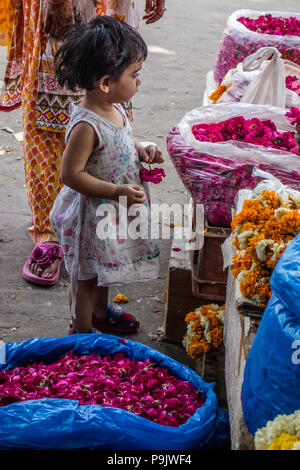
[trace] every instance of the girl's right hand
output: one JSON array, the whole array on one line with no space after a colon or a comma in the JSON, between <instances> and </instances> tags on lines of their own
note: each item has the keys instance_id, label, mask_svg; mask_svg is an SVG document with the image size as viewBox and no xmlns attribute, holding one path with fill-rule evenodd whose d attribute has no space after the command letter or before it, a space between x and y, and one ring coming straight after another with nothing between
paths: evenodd
<instances>
[{"instance_id":1,"label":"girl's right hand","mask_svg":"<svg viewBox=\"0 0 300 470\"><path fill-rule=\"evenodd\" d=\"M116 199L118 200L120 196L124 196L127 197L127 205L130 206L134 204L140 204L144 203L147 198L143 187L139 186L135 184L124 184L122 185L118 185L116 191Z\"/></svg>"},{"instance_id":2,"label":"girl's right hand","mask_svg":"<svg viewBox=\"0 0 300 470\"><path fill-rule=\"evenodd\" d=\"M51 0L47 1L46 2L43 14L43 28L46 34L48 34L52 37L58 39L62 39L64 32L61 28L69 24L74 24L75 20L74 19L73 4L73 0L65 0L64 4L58 5L52 4Z\"/></svg>"}]
</instances>

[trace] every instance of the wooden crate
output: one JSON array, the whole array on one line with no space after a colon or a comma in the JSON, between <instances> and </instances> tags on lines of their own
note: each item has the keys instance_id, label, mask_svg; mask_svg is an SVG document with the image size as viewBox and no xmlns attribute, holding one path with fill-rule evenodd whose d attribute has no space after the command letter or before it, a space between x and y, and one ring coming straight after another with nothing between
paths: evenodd
<instances>
[{"instance_id":1,"label":"wooden crate","mask_svg":"<svg viewBox=\"0 0 300 470\"><path fill-rule=\"evenodd\" d=\"M190 266L189 251L185 251L183 248L177 252L171 251L171 255L168 272L168 282L165 303L165 311L163 331L165 339L174 342L181 342L186 333L186 329L185 316L190 312L202 305L214 302L219 303L214 299L199 299L194 296L192 290L192 275ZM178 247L178 243L175 245Z\"/></svg>"},{"instance_id":2,"label":"wooden crate","mask_svg":"<svg viewBox=\"0 0 300 470\"><path fill-rule=\"evenodd\" d=\"M223 257L221 247L231 232L229 228L217 227L210 226L205 218L204 227L204 242L202 248L199 250L190 250L190 258L192 277L192 291L194 296L206 300L212 299L225 302L226 298L227 270L223 270Z\"/></svg>"}]
</instances>

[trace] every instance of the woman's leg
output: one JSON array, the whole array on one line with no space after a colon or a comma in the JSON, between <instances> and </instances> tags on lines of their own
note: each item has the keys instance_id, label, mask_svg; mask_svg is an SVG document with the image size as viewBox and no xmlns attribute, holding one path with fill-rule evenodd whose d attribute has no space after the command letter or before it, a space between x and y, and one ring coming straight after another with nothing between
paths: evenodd
<instances>
[{"instance_id":1,"label":"woman's leg","mask_svg":"<svg viewBox=\"0 0 300 470\"><path fill-rule=\"evenodd\" d=\"M50 224L49 215L56 197L63 185L60 176L61 157L64 149L64 133L58 132L51 132L36 128L36 103L38 87L38 76L40 61L39 57L42 39L41 22L41 0L33 0L24 4L24 29L23 52L24 61L23 66L22 91L23 124L24 130L24 147L25 179L28 201L31 212L33 226L28 230L34 243L57 243ZM49 278L53 277L57 270L60 260L56 258L44 271L37 263L31 263L29 268L32 273L40 277Z\"/></svg>"}]
</instances>

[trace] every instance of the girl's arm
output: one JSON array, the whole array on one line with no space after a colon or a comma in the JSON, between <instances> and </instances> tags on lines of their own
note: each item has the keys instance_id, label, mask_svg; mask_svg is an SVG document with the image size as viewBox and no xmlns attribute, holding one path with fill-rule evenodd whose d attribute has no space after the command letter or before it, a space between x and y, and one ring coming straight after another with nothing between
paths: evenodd
<instances>
[{"instance_id":1,"label":"girl's arm","mask_svg":"<svg viewBox=\"0 0 300 470\"><path fill-rule=\"evenodd\" d=\"M62 164L61 175L63 183L69 187L82 194L92 197L98 197L108 199L117 200L119 196L127 196L129 204L145 202L146 197L142 187L132 184L116 185L116 184L101 180L85 172L86 163L92 152L97 144L98 139L93 128L88 123L80 122L71 131L62 159Z\"/></svg>"}]
</instances>

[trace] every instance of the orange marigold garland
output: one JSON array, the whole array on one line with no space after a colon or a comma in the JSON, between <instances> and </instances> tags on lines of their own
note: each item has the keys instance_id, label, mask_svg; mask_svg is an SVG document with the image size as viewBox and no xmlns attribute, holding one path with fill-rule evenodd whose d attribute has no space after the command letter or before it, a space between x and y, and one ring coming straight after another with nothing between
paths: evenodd
<instances>
[{"instance_id":1,"label":"orange marigold garland","mask_svg":"<svg viewBox=\"0 0 300 470\"><path fill-rule=\"evenodd\" d=\"M204 305L187 314L185 318L185 321L187 325L187 331L182 343L190 357L194 359L199 359L204 354L208 352L213 348L218 348L223 340L223 335L224 315L225 305L221 306L214 304L210 304L208 305Z\"/></svg>"},{"instance_id":2,"label":"orange marigold garland","mask_svg":"<svg viewBox=\"0 0 300 470\"><path fill-rule=\"evenodd\" d=\"M270 278L273 270L278 260L287 246L300 232L300 192L294 191L289 195L283 192L270 191L265 189L261 191L253 190L257 198L244 201L242 210L234 216L231 226L232 227L233 245L239 250L233 257L233 263L232 272L239 282L241 294L261 307L265 307L272 293L270 287Z\"/></svg>"},{"instance_id":3,"label":"orange marigold garland","mask_svg":"<svg viewBox=\"0 0 300 470\"><path fill-rule=\"evenodd\" d=\"M211 94L209 97L210 100L213 101L214 104L220 99L224 92L225 92L233 85L231 84L230 84L226 86L222 85L218 85L215 91L211 93Z\"/></svg>"}]
</instances>

